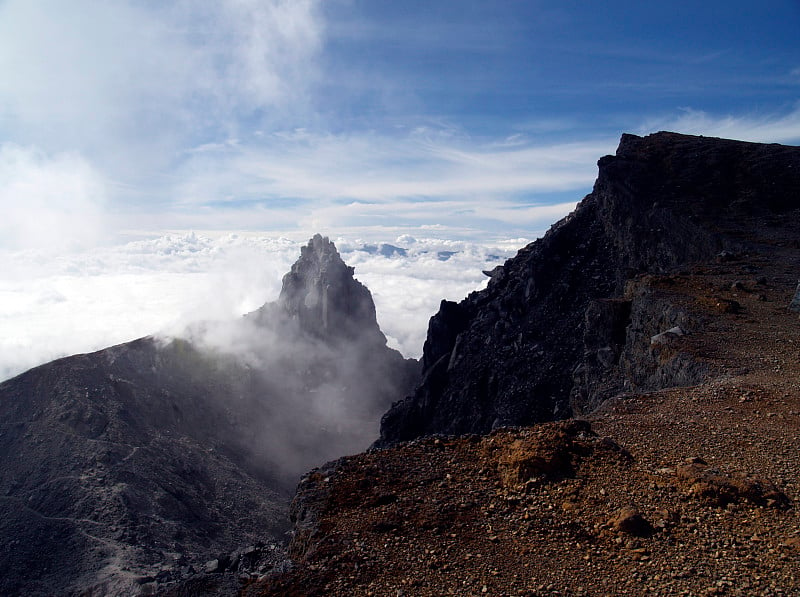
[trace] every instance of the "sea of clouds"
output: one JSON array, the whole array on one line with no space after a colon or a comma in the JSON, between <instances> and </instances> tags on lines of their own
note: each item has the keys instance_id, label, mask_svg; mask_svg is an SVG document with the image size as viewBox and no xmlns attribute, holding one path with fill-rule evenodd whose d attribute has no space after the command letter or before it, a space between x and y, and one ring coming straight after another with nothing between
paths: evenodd
<instances>
[{"instance_id":1,"label":"sea of clouds","mask_svg":"<svg viewBox=\"0 0 800 597\"><path fill-rule=\"evenodd\" d=\"M224 320L238 317L278 298L283 275L290 269L308 238L265 235L251 232L233 233L180 232L156 235L143 234L139 238L95 248L58 253L33 250L0 252L0 351L0 381L61 356L92 351L150 334L180 335L189 323L205 320ZM483 271L503 263L532 239L519 238L475 241L416 237L406 234L388 239L332 238L346 263L355 268L355 277L371 289L380 325L390 345L409 357L420 357L428 323L442 299L459 300L487 283Z\"/></svg>"}]
</instances>

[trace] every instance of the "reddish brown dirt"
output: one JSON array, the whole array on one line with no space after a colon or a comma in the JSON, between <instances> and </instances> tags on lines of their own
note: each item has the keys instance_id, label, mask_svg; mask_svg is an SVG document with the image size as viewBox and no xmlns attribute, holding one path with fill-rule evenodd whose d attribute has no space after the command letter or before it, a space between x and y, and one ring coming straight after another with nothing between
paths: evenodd
<instances>
[{"instance_id":1,"label":"reddish brown dirt","mask_svg":"<svg viewBox=\"0 0 800 597\"><path fill-rule=\"evenodd\" d=\"M248 595L372 595L379 596L497 595L798 595L800 586L800 316L786 309L797 281L797 261L775 256L713 265L652 282L685 307L709 318L705 331L680 338L681 347L713 365L714 377L699 386L617 396L583 422L566 422L498 431L486 437L431 438L346 459L333 476L313 481L329 495L316 535L295 540L296 569L287 574L254 582L244 592Z\"/></svg>"}]
</instances>

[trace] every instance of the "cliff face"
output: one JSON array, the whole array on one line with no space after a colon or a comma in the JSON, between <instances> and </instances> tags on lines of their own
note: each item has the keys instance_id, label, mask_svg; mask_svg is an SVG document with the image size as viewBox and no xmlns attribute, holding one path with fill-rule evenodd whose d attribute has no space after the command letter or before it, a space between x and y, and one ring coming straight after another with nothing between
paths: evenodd
<instances>
[{"instance_id":1,"label":"cliff face","mask_svg":"<svg viewBox=\"0 0 800 597\"><path fill-rule=\"evenodd\" d=\"M748 143L659 132L644 138L624 134L615 156L602 157L594 189L568 217L554 225L543 238L525 247L492 276L487 288L458 303L443 302L439 312L431 319L423 357L423 379L415 393L392 407L382 420L380 446L429 434L483 433L500 426L525 425L587 411L622 389L649 389L696 382L707 372L704 366L690 364L685 353L647 363L633 344L679 325L685 316L658 303L641 281L638 288L626 285L639 274L668 272L701 261L738 254L770 239L776 239L800 206L800 148ZM690 328L703 322L683 322Z\"/></svg>"},{"instance_id":2,"label":"cliff face","mask_svg":"<svg viewBox=\"0 0 800 597\"><path fill-rule=\"evenodd\" d=\"M354 269L343 262L331 241L316 234L306 246L301 249L301 256L284 277L278 304L290 318L295 319L303 332L335 342L358 340L382 346L386 341L377 323L375 308L370 292L365 286L353 278Z\"/></svg>"},{"instance_id":3,"label":"cliff face","mask_svg":"<svg viewBox=\"0 0 800 597\"><path fill-rule=\"evenodd\" d=\"M0 594L150 594L156 586L203 570L205 562L248 545L284 540L290 494L301 472L332 458L367 448L377 432L379 418L397 395L410 391L417 365L387 347L377 323L370 293L353 275L329 240L314 236L285 280L280 298L237 322L196 324L186 339L162 340L146 338L86 355L77 355L46 364L0 384L0 546Z\"/></svg>"},{"instance_id":4,"label":"cliff face","mask_svg":"<svg viewBox=\"0 0 800 597\"><path fill-rule=\"evenodd\" d=\"M575 212L495 272L488 288L458 303L445 302L431 321L423 359L424 379L414 395L395 405L382 421L382 449L336 460L305 475L291 505L294 532L289 551L296 565L289 571L250 583L242 595L585 595L780 595L800 592L800 509L794 507L800 493L800 326L797 279L800 265L800 148L751 144L662 133L642 139L625 135L616 156L602 158L596 187ZM524 426L528 422L571 412L582 418ZM500 424L521 425L489 431Z\"/></svg>"}]
</instances>

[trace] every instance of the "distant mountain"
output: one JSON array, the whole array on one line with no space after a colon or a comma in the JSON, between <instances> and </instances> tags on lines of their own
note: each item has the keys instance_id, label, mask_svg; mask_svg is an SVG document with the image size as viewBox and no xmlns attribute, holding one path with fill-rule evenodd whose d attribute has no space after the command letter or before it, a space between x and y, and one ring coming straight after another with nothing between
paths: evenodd
<instances>
[{"instance_id":1,"label":"distant mountain","mask_svg":"<svg viewBox=\"0 0 800 597\"><path fill-rule=\"evenodd\" d=\"M377 323L370 291L353 278L353 268L345 266L331 241L316 235L284 278L280 298L236 322L194 324L185 338L163 339L148 337L93 353L65 358L37 367L0 385L0 595L147 594L167 582L202 571L206 563L239 548L282 540L287 527L287 504L299 474L334 457L364 449L377 434L379 417L394 400L412 390L418 364L389 349Z\"/></svg>"},{"instance_id":2,"label":"distant mountain","mask_svg":"<svg viewBox=\"0 0 800 597\"><path fill-rule=\"evenodd\" d=\"M695 263L742 252L764 243L797 242L794 228L800 207L800 148L743 142L662 132L644 137L623 135L616 155L599 159L599 174L593 190L569 216L554 225L544 237L520 250L519 254L491 272L489 286L458 303L443 301L439 312L431 319L423 355L423 380L414 394L393 407L382 420L380 446L431 434L484 433L498 427L548 421L588 411L624 388L643 390L696 383L706 371L677 355L659 362L644 356L651 336L686 323L678 311L652 302L648 293L626 294L626 284L638 274L666 272Z\"/></svg>"},{"instance_id":3,"label":"distant mountain","mask_svg":"<svg viewBox=\"0 0 800 597\"><path fill-rule=\"evenodd\" d=\"M386 257L400 256L404 258L407 254L407 250L387 243L381 243L377 245L364 244L359 250L360 250L372 255L380 255Z\"/></svg>"}]
</instances>

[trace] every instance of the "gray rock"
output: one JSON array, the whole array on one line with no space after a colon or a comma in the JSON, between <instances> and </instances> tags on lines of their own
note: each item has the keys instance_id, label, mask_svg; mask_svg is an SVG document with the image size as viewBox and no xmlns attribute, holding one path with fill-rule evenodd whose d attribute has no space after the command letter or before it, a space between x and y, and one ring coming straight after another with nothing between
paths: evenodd
<instances>
[{"instance_id":1,"label":"gray rock","mask_svg":"<svg viewBox=\"0 0 800 597\"><path fill-rule=\"evenodd\" d=\"M662 132L644 137L623 135L615 156L601 157L595 187L569 216L552 226L544 237L525 247L498 272L492 271L487 287L466 297L461 303L445 303L431 320L423 356L423 379L413 395L395 404L382 420L380 446L433 434L485 433L499 425L525 425L588 411L623 387L658 388L695 381L707 371L684 352L661 363L651 353L650 339L677 325L696 331L698 322L683 322L655 292L634 298L629 322L614 315L596 322L586 317L588 305L601 300L630 300L625 284L642 274L668 274L699 262L730 261L747 254L752 242L772 221L795 221L788 215L800 207L800 148L768 144L758 144ZM722 306L733 313L737 306L731 301Z\"/></svg>"},{"instance_id":2,"label":"gray rock","mask_svg":"<svg viewBox=\"0 0 800 597\"><path fill-rule=\"evenodd\" d=\"M136 577L154 577L153 564L169 553L183 559L182 567L203 570L207 561L230 564L222 555L261 541L283 542L288 528L289 498L302 472L343 454L361 451L373 440L380 416L394 400L413 389L418 365L388 347L376 321L373 299L327 239L315 235L285 279L281 297L243 319L216 325L200 323L190 329L187 340L144 338L90 354L72 356L41 366L0 384L0 512L0 545L19 540L14 550L0 550L0 594L132 594ZM266 558L237 554L237 567L267 564ZM218 337L235 339L226 345L211 342Z\"/></svg>"}]
</instances>

